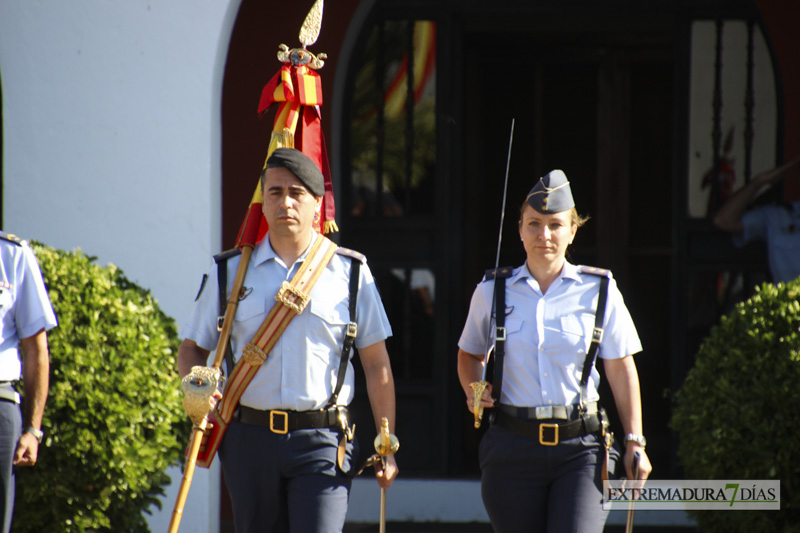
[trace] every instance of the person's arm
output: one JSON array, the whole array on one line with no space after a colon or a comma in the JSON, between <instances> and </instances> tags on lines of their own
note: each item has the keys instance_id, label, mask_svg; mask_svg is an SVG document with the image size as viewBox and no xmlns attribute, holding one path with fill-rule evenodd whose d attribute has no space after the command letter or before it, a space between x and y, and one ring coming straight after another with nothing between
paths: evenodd
<instances>
[{"instance_id":1,"label":"person's arm","mask_svg":"<svg viewBox=\"0 0 800 533\"><path fill-rule=\"evenodd\" d=\"M25 409L23 423L23 428L31 427L40 430L49 387L49 357L46 332L42 329L33 335L20 340L23 372L22 377L25 396ZM23 432L17 446L13 462L14 466L34 466L37 460L39 443L35 436L28 432Z\"/></svg>"},{"instance_id":2,"label":"person's arm","mask_svg":"<svg viewBox=\"0 0 800 533\"><path fill-rule=\"evenodd\" d=\"M367 391L377 431L380 432L382 417L388 420L390 433L395 434L395 391L392 371L388 353L386 348L385 341L380 341L371 345L358 349L358 351L366 379ZM386 457L386 469L377 464L375 470L379 485L383 488L389 488L399 472L394 456L390 455Z\"/></svg>"},{"instance_id":3,"label":"person's arm","mask_svg":"<svg viewBox=\"0 0 800 533\"><path fill-rule=\"evenodd\" d=\"M189 373L193 366L207 366L210 351L204 349L199 346L192 339L184 339L179 347L178 358L178 368L179 374L182 378Z\"/></svg>"},{"instance_id":4,"label":"person's arm","mask_svg":"<svg viewBox=\"0 0 800 533\"><path fill-rule=\"evenodd\" d=\"M800 162L800 157L782 166L760 174L755 177L747 184L734 193L720 208L715 215L713 221L714 225L724 231L737 234L741 234L743 230L742 217L749 205L763 188L771 187L780 181L787 170Z\"/></svg>"},{"instance_id":5,"label":"person's arm","mask_svg":"<svg viewBox=\"0 0 800 533\"><path fill-rule=\"evenodd\" d=\"M629 355L618 359L604 359L604 367L607 379L613 394L618 414L623 426L625 435L632 433L642 435L643 429L639 378L633 357ZM647 479L652 469L649 459L643 446L633 441L625 441L626 449L624 463L628 480L632 478L633 453L638 451L641 455L638 479Z\"/></svg>"},{"instance_id":6,"label":"person's arm","mask_svg":"<svg viewBox=\"0 0 800 533\"><path fill-rule=\"evenodd\" d=\"M458 372L460 383L465 394L469 411L474 413L474 394L470 384L481 381L483 372L483 356L467 352L459 348L458 353ZM491 397L492 387L490 383L484 391L481 400L481 405L485 408L492 408L495 400Z\"/></svg>"}]
</instances>

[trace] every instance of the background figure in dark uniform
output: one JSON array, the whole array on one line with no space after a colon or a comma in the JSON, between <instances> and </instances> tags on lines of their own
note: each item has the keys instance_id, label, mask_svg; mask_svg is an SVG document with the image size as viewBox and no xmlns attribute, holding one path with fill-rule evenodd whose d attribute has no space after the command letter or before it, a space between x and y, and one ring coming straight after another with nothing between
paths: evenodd
<instances>
[{"instance_id":1,"label":"background figure in dark uniform","mask_svg":"<svg viewBox=\"0 0 800 533\"><path fill-rule=\"evenodd\" d=\"M383 417L388 419L390 432L394 433L395 403L393 376L384 340L392 333L374 280L361 255L338 247L309 293L309 304L291 320L248 385L219 448L219 456L232 500L236 533L274 532L321 533L341 532L345 520L351 480L344 472L356 468L357 442L347 442L343 467L336 454L344 436L340 417L353 397L354 369L348 358L340 394L335 395L345 335L352 330L365 377L377 430ZM281 284L291 281L320 237L312 228L315 210L324 193L323 176L312 160L296 149L278 148L269 157L263 177L263 211L270 228L265 238L253 249L231 334L232 349L238 360L273 306ZM184 377L194 365L205 366L219 339L218 320L217 269L213 268L181 333L185 337L178 354L179 373ZM393 456L388 456L385 470L378 463L375 474L381 487L389 487L399 471ZM359 272L355 328L349 328L350 279L353 272ZM239 257L228 259L228 271L236 273ZM235 276L228 276L228 296ZM336 406L326 407L333 397Z\"/></svg>"},{"instance_id":2,"label":"background figure in dark uniform","mask_svg":"<svg viewBox=\"0 0 800 533\"><path fill-rule=\"evenodd\" d=\"M784 179L790 170L800 164L800 158L775 169L759 174L727 200L715 215L713 222L717 227L734 235L734 243L739 247L755 240L762 240L766 242L770 272L774 283L790 281L800 276L800 198L787 205L763 205L756 207L750 207L751 202L764 190L773 187Z\"/></svg>"},{"instance_id":3,"label":"background figure in dark uniform","mask_svg":"<svg viewBox=\"0 0 800 533\"><path fill-rule=\"evenodd\" d=\"M639 478L644 480L652 469L644 449L639 381L632 355L642 350L638 335L613 278L606 270L571 265L565 258L566 248L572 243L578 227L585 222L576 212L568 180L561 170L553 170L538 181L522 204L518 231L527 256L526 263L516 269L499 269L496 278L504 283L504 356L494 362L502 367L502 380L484 391L481 401L493 423L481 441L479 450L483 500L496 533L528 531L563 531L600 532L608 515L602 508L602 473L606 451L601 433L603 415L598 405L598 374L592 363L582 392L583 368L590 350L601 285L607 279L607 298L602 321L603 336L597 354L602 359L626 436L624 462L629 479L635 450L641 454ZM458 372L470 412L475 409L471 384L481 380L486 341L495 334L492 307L495 279L484 279L475 290L459 345Z\"/></svg>"},{"instance_id":4,"label":"background figure in dark uniform","mask_svg":"<svg viewBox=\"0 0 800 533\"><path fill-rule=\"evenodd\" d=\"M37 460L38 447L43 437L41 426L49 385L49 359L46 332L57 324L36 258L27 243L13 236L0 232L0 492L0 531L7 533L10 529L13 511L15 490L14 468L20 466L34 466ZM25 395L24 416L20 408L20 397L12 384L21 377Z\"/></svg>"}]
</instances>

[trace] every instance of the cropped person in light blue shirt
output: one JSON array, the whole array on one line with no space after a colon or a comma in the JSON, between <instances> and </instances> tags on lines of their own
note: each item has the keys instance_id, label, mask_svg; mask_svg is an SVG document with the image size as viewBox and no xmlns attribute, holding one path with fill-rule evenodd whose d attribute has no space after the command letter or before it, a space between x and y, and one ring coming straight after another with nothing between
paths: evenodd
<instances>
[{"instance_id":1,"label":"cropped person in light blue shirt","mask_svg":"<svg viewBox=\"0 0 800 533\"><path fill-rule=\"evenodd\" d=\"M638 335L613 278L606 270L571 265L564 256L579 227L586 221L576 212L567 177L557 169L540 178L522 205L518 231L528 259L523 266L490 273L475 289L464 329L458 344L458 372L470 412L475 410L472 384L481 380L487 341L495 332L492 308L495 278L504 278L506 340L502 360L502 380L488 386L480 400L492 423L480 444L483 501L496 532L541 531L601 532L608 514L602 508L602 474L607 457L603 429L605 414L598 405L599 376L593 364L585 379L584 398L581 392L584 365L590 348L602 278L608 280L608 297L602 323L603 335L596 355L602 359L626 436L624 463L629 479L632 475L633 452L640 452L639 479L645 479L652 468L645 452L638 376L632 355L642 350Z\"/></svg>"},{"instance_id":2,"label":"cropped person in light blue shirt","mask_svg":"<svg viewBox=\"0 0 800 533\"><path fill-rule=\"evenodd\" d=\"M34 466L37 462L39 446L43 437L41 426L49 385L49 356L46 332L55 326L57 322L36 258L27 243L12 235L0 232L0 532L5 533L10 530L15 493L15 467ZM24 414L20 408L20 396L13 383L21 378L24 391Z\"/></svg>"}]
</instances>

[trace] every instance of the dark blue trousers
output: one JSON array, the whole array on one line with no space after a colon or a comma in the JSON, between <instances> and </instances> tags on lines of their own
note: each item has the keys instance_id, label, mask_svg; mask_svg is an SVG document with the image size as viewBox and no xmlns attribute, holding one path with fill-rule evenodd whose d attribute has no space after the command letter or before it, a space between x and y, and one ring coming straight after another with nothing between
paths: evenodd
<instances>
[{"instance_id":1,"label":"dark blue trousers","mask_svg":"<svg viewBox=\"0 0 800 533\"><path fill-rule=\"evenodd\" d=\"M20 406L16 403L0 399L0 532L9 533L13 512L15 492L15 476L12 464L17 445L21 435L22 418Z\"/></svg>"},{"instance_id":2,"label":"dark blue trousers","mask_svg":"<svg viewBox=\"0 0 800 533\"><path fill-rule=\"evenodd\" d=\"M601 470L605 452L599 437L593 434L561 442L555 446L544 446L531 438L519 435L493 425L482 438L479 452L482 475L482 497L493 527L496 533L544 532L551 533L600 533L603 529L609 511L602 510L602 489Z\"/></svg>"},{"instance_id":3,"label":"dark blue trousers","mask_svg":"<svg viewBox=\"0 0 800 533\"><path fill-rule=\"evenodd\" d=\"M348 502L351 480L338 469L336 461L339 432L330 429L298 430L282 435L273 433L266 427L232 421L220 446L219 455L225 479L232 501L236 533L340 533L344 525ZM353 457L357 457L357 443L349 443L344 469L349 470Z\"/></svg>"}]
</instances>

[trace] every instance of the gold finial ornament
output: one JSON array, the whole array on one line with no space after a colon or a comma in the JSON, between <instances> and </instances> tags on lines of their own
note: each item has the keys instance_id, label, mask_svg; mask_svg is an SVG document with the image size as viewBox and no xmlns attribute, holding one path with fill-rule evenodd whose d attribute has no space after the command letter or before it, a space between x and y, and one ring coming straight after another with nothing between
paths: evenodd
<instances>
[{"instance_id":1,"label":"gold finial ornament","mask_svg":"<svg viewBox=\"0 0 800 533\"><path fill-rule=\"evenodd\" d=\"M473 411L474 415L474 428L480 428L484 409L481 405L482 395L489 383L481 379L481 381L471 383L470 386L473 390L474 396L474 407Z\"/></svg>"},{"instance_id":2,"label":"gold finial ornament","mask_svg":"<svg viewBox=\"0 0 800 533\"><path fill-rule=\"evenodd\" d=\"M181 386L184 393L183 406L192 421L194 425L199 425L212 409L213 405L211 400L218 387L221 375L218 368L201 366L193 366L191 372L184 377L181 382Z\"/></svg>"},{"instance_id":3,"label":"gold finial ornament","mask_svg":"<svg viewBox=\"0 0 800 533\"><path fill-rule=\"evenodd\" d=\"M322 0L316 0L316 1L307 15L299 34L299 40L304 47L307 47L315 43L318 39L321 27L324 1Z\"/></svg>"},{"instance_id":4,"label":"gold finial ornament","mask_svg":"<svg viewBox=\"0 0 800 533\"><path fill-rule=\"evenodd\" d=\"M313 44L317 41L321 28L323 8L324 0L316 0L316 1L307 15L300 31L299 38L302 48L294 48L290 49L286 44L280 44L277 59L283 63L289 63L296 67L302 65L315 70L324 67L324 59L328 58L324 52L316 55L307 50L307 47Z\"/></svg>"}]
</instances>

